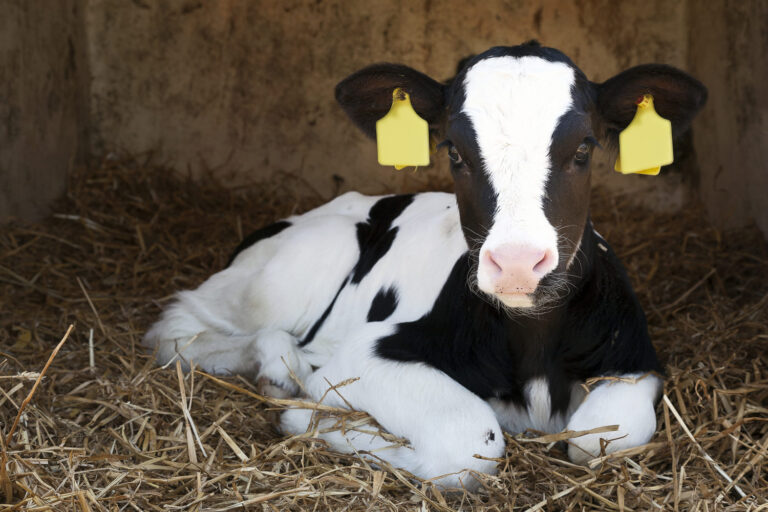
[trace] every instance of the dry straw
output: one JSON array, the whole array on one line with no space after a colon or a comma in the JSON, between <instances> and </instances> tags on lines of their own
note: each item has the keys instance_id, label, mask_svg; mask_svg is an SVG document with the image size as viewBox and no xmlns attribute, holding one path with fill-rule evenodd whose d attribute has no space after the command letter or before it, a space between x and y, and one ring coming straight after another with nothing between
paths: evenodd
<instances>
[{"instance_id":1,"label":"dry straw","mask_svg":"<svg viewBox=\"0 0 768 512\"><path fill-rule=\"evenodd\" d=\"M209 179L194 183L145 162L111 162L73 174L67 197L46 221L36 224L14 223L0 228L0 450L0 510L472 510L768 510L768 248L756 228L723 234L705 223L701 209L694 205L675 215L660 215L632 207L626 199L595 192L593 214L597 226L622 257L648 314L652 337L667 368L664 399L659 406L658 432L648 445L597 458L584 468L567 462L562 439L578 434L507 436L508 448L496 476L483 476L479 492L444 492L399 470L329 451L313 432L287 439L274 429L280 409L302 405L300 400L272 400L257 395L254 384L242 378L178 372L175 362L165 369L156 367L140 346L141 335L177 289L194 287L225 264L229 252L249 229L319 204L323 198L299 179L285 173L268 182L230 190ZM317 414L337 417L339 428L376 429L365 414L320 405ZM67 332L70 338L53 357L54 344Z\"/></svg>"}]
</instances>

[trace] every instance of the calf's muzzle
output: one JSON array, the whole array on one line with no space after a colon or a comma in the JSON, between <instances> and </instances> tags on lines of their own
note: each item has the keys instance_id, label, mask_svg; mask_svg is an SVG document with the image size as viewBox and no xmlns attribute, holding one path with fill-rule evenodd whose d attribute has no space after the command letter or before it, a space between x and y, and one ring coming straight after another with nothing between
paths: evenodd
<instances>
[{"instance_id":1,"label":"calf's muzzle","mask_svg":"<svg viewBox=\"0 0 768 512\"><path fill-rule=\"evenodd\" d=\"M528 307L533 305L528 295L534 293L541 279L552 271L557 266L557 257L551 249L547 249L524 245L512 244L504 244L493 249L482 251L479 272L484 275L480 279L481 289L486 292L497 296L506 304L513 307Z\"/></svg>"}]
</instances>

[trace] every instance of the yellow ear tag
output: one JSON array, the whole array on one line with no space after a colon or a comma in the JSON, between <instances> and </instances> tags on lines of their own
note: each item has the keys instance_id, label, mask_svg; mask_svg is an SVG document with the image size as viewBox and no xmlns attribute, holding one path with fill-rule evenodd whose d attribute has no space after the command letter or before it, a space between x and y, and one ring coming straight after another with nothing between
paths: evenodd
<instances>
[{"instance_id":1,"label":"yellow ear tag","mask_svg":"<svg viewBox=\"0 0 768 512\"><path fill-rule=\"evenodd\" d=\"M670 121L659 116L653 105L653 97L649 94L645 94L638 102L638 109L632 121L619 135L619 153L614 167L616 171L625 174L633 173L651 175L658 175L661 166L673 163L672 129Z\"/></svg>"},{"instance_id":2,"label":"yellow ear tag","mask_svg":"<svg viewBox=\"0 0 768 512\"><path fill-rule=\"evenodd\" d=\"M428 123L414 111L408 93L397 87L393 92L393 100L391 108L387 114L376 122L376 128L379 164L387 166L392 165L398 170L408 166L427 166L430 162L430 155Z\"/></svg>"}]
</instances>

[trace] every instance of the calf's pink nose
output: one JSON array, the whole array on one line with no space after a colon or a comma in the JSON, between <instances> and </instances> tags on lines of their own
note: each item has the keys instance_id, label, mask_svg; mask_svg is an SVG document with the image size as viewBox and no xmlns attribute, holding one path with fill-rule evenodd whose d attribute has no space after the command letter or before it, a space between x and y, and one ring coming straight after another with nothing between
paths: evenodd
<instances>
[{"instance_id":1,"label":"calf's pink nose","mask_svg":"<svg viewBox=\"0 0 768 512\"><path fill-rule=\"evenodd\" d=\"M484 252L484 258L490 270L492 283L496 293L511 294L524 294L533 293L543 277L554 269L556 263L554 253L548 249L539 249L526 246L519 246L507 244Z\"/></svg>"}]
</instances>

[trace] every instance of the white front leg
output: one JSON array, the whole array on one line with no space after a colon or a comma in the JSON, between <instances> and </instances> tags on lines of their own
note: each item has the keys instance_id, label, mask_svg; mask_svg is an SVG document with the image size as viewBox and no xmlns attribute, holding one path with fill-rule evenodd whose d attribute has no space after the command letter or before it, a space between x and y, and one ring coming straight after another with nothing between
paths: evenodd
<instances>
[{"instance_id":1,"label":"white front leg","mask_svg":"<svg viewBox=\"0 0 768 512\"><path fill-rule=\"evenodd\" d=\"M403 447L384 449L382 440L366 434L333 432L320 434L336 451L346 452L375 451L375 455L395 466L402 467L420 478L430 479L447 475L435 481L443 487L474 487L476 483L466 470L484 473L496 473L496 462L474 457L501 458L505 449L505 441L494 412L487 403L439 370L417 362L402 363L380 358L374 352L376 340L391 333L393 326L371 323L347 341L328 363L311 375L305 383L308 392L315 401L325 394L329 383L336 384L351 378L360 379L337 390L352 407L369 413L391 434L408 439L412 448ZM308 410L294 409L285 412L282 419L283 428L288 432L299 433L306 431L311 415ZM326 395L325 403L345 408L345 402L332 391Z\"/></svg>"},{"instance_id":2,"label":"white front leg","mask_svg":"<svg viewBox=\"0 0 768 512\"><path fill-rule=\"evenodd\" d=\"M601 455L601 438L609 442L605 449L606 454L645 444L650 440L656 430L656 417L654 404L662 386L662 380L652 374L633 374L619 377L630 381L604 381L589 393L570 419L567 426L568 430L581 431L609 425L619 425L618 431L587 435L570 440L568 451L569 458L575 463L584 464L588 461Z\"/></svg>"}]
</instances>

